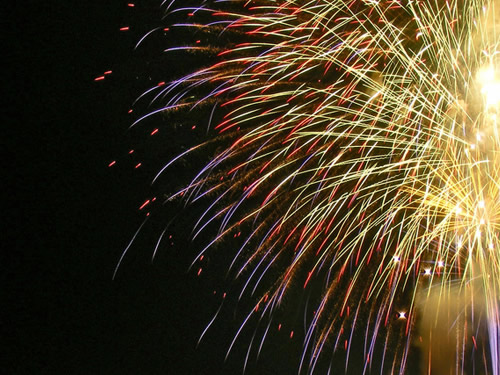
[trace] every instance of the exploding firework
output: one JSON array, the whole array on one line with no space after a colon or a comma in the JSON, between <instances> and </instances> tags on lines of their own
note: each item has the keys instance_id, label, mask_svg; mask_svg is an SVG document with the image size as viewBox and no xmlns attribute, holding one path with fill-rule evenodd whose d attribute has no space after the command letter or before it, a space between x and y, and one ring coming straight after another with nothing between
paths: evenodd
<instances>
[{"instance_id":1,"label":"exploding firework","mask_svg":"<svg viewBox=\"0 0 500 375\"><path fill-rule=\"evenodd\" d=\"M134 127L152 116L207 113L214 136L168 162L153 180L157 183L169 173L169 167L203 150L214 150L214 156L178 191L166 199L210 202L193 228L196 237L217 225L218 230L199 256L206 254L225 238L239 235L243 242L231 256L230 270L244 280L241 293L255 296L257 302L242 322L242 328L254 319L264 326L260 340L253 339L248 351L258 351L273 326L273 316L293 303L283 300L299 288L311 294L299 372L327 373L319 368L325 357L334 358L329 365L333 370L341 357L346 372L352 362L362 361L361 373L404 374L412 351L422 351L424 372L463 374L469 369L499 375L500 275L500 141L498 117L500 113L500 4L492 0L419 1L415 0L244 0L240 1L205 1L195 7L182 7L174 1L164 4L167 14L185 14L189 21L170 25L168 30L185 29L204 38L191 45L171 46L166 52L185 50L213 63L147 93L157 107L136 121Z\"/></svg>"}]
</instances>

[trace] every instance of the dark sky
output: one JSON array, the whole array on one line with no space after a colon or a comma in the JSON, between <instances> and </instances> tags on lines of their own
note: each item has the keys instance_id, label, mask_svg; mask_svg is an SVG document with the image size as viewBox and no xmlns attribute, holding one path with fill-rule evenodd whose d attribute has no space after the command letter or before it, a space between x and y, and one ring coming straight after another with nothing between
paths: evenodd
<instances>
[{"instance_id":1,"label":"dark sky","mask_svg":"<svg viewBox=\"0 0 500 375\"><path fill-rule=\"evenodd\" d=\"M8 222L14 225L4 232L9 246L4 247L7 267L3 275L7 299L2 302L10 316L3 324L8 342L7 373L65 374L129 374L212 373L198 370L201 362L193 362L196 333L202 321L185 313L193 308L185 294L186 264L160 260L153 266L145 260L150 254L137 257L137 265L129 267L112 282L112 273L119 257L141 220L136 203L144 198L146 182L143 176L126 169L109 171L107 163L125 150L127 140L126 129L129 124L126 111L139 91L134 91L133 82L94 82L94 78L108 70L125 71L137 34L126 35L118 30L134 16L123 1L86 1L82 2L40 1L15 9L9 9L8 40L13 81L9 93L7 129L9 153L15 160L5 162L13 169L7 183L10 191L7 201Z\"/></svg>"},{"instance_id":2,"label":"dark sky","mask_svg":"<svg viewBox=\"0 0 500 375\"><path fill-rule=\"evenodd\" d=\"M170 250L162 252L151 265L152 242L144 241L132 249L114 281L112 275L118 259L144 217L137 209L147 196L150 171L133 170L130 160L108 169L108 163L115 159L123 161L134 141L126 130L131 121L127 113L132 102L149 83L135 78L136 69L143 57L133 53L133 45L143 33L158 23L160 12L154 13L156 1L138 3L135 9L128 8L125 1L103 1L92 0L83 2L37 1L12 5L7 9L6 56L9 63L5 129L8 176L6 182L8 189L4 218L3 287L7 294L2 303L8 314L2 325L7 341L6 374L238 374L242 367L241 349L224 364L225 350L236 327L230 311L209 333L206 340L196 349L196 341L217 307L220 299L212 294L214 286L187 269L195 254L181 229L176 234L175 243ZM286 349L280 355L269 349L255 371L260 374L288 373L296 366ZM114 71L103 81L93 81L107 70ZM130 32L119 32L122 26L131 26Z\"/></svg>"},{"instance_id":3,"label":"dark sky","mask_svg":"<svg viewBox=\"0 0 500 375\"><path fill-rule=\"evenodd\" d=\"M136 1L133 9L124 0L90 0L75 2L50 0L8 5L5 55L10 68L6 72L8 98L4 102L4 131L8 193L4 210L3 289L8 292L2 303L8 314L2 322L3 337L7 338L6 374L178 374L223 375L241 374L246 344L253 334L251 330L243 332L244 338L226 362L224 356L247 306L229 304L197 348L197 339L217 309L225 288L217 276L224 273L224 268L213 264L197 278L196 270L187 270L199 248L188 240L189 230L180 223L171 225L172 244L161 250L153 264L151 257L161 222L146 231L127 255L116 277L112 280L113 271L123 251L145 216L138 208L151 194L149 184L159 161L151 162L166 143L174 142L168 135L150 146L141 132L126 131L133 119L127 112L138 95L162 76L154 43L135 53L132 48L142 35L160 24L161 11L156 0ZM259 362L251 361L247 374L296 374L300 343L301 314L283 318L286 329L266 344ZM185 61L167 61L165 79ZM103 82L94 80L110 69ZM293 340L286 339L292 328L296 333ZM140 151L129 157L130 148ZM114 160L118 163L111 169L107 165ZM133 169L140 160L144 166ZM120 31L126 25L130 30Z\"/></svg>"}]
</instances>

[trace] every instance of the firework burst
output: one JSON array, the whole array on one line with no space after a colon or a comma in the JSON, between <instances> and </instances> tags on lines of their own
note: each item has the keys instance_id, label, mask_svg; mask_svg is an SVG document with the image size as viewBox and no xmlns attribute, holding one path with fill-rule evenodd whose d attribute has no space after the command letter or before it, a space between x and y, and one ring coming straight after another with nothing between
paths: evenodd
<instances>
[{"instance_id":1,"label":"firework burst","mask_svg":"<svg viewBox=\"0 0 500 375\"><path fill-rule=\"evenodd\" d=\"M211 57L214 63L148 93L161 105L136 122L160 113L184 113L208 108L215 135L207 144L196 145L164 166L155 178L155 182L167 174L169 165L215 143L219 150L171 200L179 196L190 202L207 199L210 203L193 229L196 236L217 222L219 230L200 255L208 251L220 240L239 232L244 241L232 256L231 270L245 280L242 292L257 296L257 302L244 321L243 326L255 315L264 325L263 341L287 293L297 288L312 289L314 308L307 322L300 371L314 373L321 358L342 356L346 372L353 357L363 359L363 372L404 373L410 352L421 344L427 371L458 374L472 368L499 375L500 211L500 59L500 4L492 0L405 1L401 0L272 0L264 1L205 1L198 7L181 8L175 1L165 4L168 13L187 14L192 21L168 26L193 30L212 42L168 48L168 52L181 49ZM453 349L444 366L437 358L439 326L447 323L444 335ZM362 336L362 353L352 353L351 345ZM471 364L469 358L481 358Z\"/></svg>"}]
</instances>

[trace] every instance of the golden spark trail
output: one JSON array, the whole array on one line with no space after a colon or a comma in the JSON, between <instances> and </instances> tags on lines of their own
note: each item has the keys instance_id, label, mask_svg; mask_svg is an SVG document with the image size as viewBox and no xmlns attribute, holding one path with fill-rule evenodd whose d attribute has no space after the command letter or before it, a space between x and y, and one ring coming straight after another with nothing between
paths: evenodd
<instances>
[{"instance_id":1,"label":"golden spark trail","mask_svg":"<svg viewBox=\"0 0 500 375\"><path fill-rule=\"evenodd\" d=\"M241 231L245 240L231 256L236 278L246 278L241 295L257 296L255 308L248 312L243 327L254 317L269 322L262 335L263 342L276 312L286 308L285 297L298 288L318 288L313 316L308 320L300 371L324 373L318 368L325 356L343 356L347 373L354 357L364 361L363 372L405 374L409 357L418 345L425 354L425 371L463 373L473 365L477 370L499 375L500 354L500 2L495 0L258 0L233 2L204 1L199 7L182 8L173 0L167 8L209 20L180 26L234 37L234 44L181 47L194 53L199 50L216 52L214 63L154 91L155 98L168 98L156 111L173 113L210 105L222 116L213 127L216 134L207 144L220 144L220 149L179 193L189 201L207 199L211 202L194 229L196 234L217 221L220 230L201 255L223 238ZM440 326L446 325L446 343L454 353L440 353ZM365 348L359 356L350 349L355 345ZM169 171L165 167L154 180L160 180ZM481 359L472 364L467 361L474 356ZM256 343L248 351L260 351Z\"/></svg>"}]
</instances>

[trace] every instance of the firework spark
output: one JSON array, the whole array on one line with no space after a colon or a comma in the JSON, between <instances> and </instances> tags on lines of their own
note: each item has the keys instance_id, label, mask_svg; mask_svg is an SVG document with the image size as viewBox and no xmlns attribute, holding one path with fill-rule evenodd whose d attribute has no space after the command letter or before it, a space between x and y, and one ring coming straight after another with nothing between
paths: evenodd
<instances>
[{"instance_id":1,"label":"firework spark","mask_svg":"<svg viewBox=\"0 0 500 375\"><path fill-rule=\"evenodd\" d=\"M207 37L191 45L167 48L167 52L185 50L215 59L211 65L149 92L160 105L137 122L157 114L208 109L216 134L207 144L197 145L165 165L153 180L161 180L173 163L212 144L220 149L183 189L168 198L211 202L194 228L195 237L216 222L220 230L200 253L200 257L221 239L241 232L244 239L230 266L237 276L245 279L242 294L257 295L257 302L244 321L243 326L253 317L268 322L261 339L265 340L275 312L285 307L282 299L295 288L316 288L314 314L308 319L299 371L315 373L321 357L343 355L346 370L358 353L352 353L351 346L362 335L363 372L405 373L409 355L422 341L426 371L459 374L472 366L499 375L500 275L500 118L500 4L493 0L418 1L414 0L258 0L254 1L205 1L198 7L181 8L174 0L165 5L168 12L188 14L191 22L169 25L169 29L186 28ZM439 360L439 335L444 335L452 351ZM218 46L217 39L230 41ZM470 365L469 358L481 358ZM437 329L447 324L443 334Z\"/></svg>"}]
</instances>

